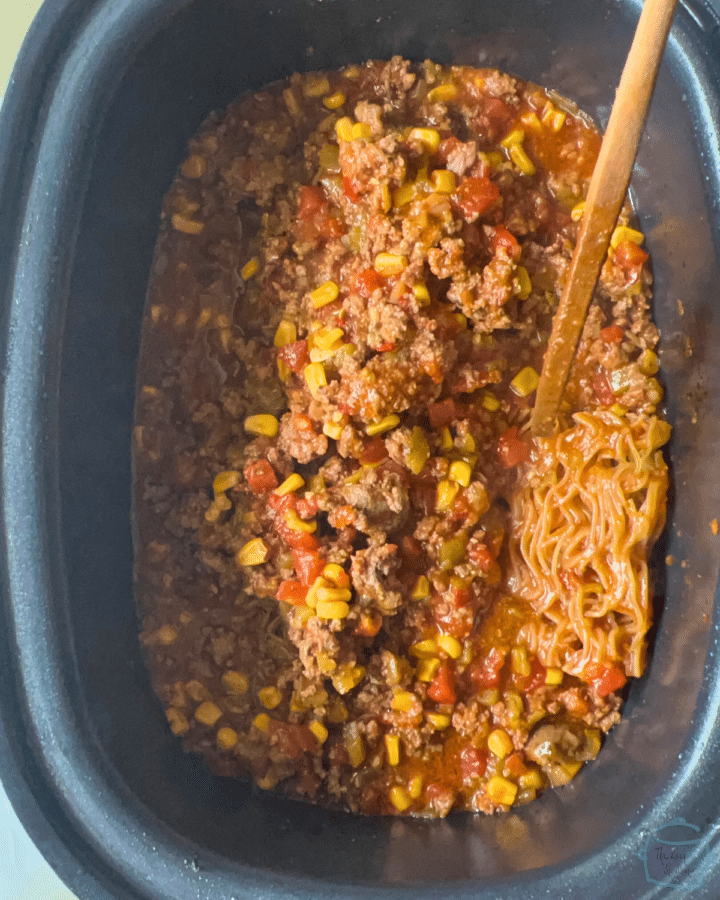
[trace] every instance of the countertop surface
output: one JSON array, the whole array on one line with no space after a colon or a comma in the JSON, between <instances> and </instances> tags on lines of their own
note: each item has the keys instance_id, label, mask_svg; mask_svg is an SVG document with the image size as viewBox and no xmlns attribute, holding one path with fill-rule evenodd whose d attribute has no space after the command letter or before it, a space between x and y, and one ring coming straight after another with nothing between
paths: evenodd
<instances>
[{"instance_id":1,"label":"countertop surface","mask_svg":"<svg viewBox=\"0 0 720 900\"><path fill-rule=\"evenodd\" d=\"M60 881L35 847L17 818L0 783L0 899L5 900L76 900L75 896ZM0 35L0 102L2 102L19 48L37 10L41 4L41 0L12 0L3 5Z\"/></svg>"}]
</instances>

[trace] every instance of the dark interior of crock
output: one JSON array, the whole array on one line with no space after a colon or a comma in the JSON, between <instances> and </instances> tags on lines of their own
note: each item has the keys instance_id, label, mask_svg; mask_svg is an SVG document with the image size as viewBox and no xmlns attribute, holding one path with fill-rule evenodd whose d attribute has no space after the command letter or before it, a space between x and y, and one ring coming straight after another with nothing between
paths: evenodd
<instances>
[{"instance_id":1,"label":"dark interior of crock","mask_svg":"<svg viewBox=\"0 0 720 900\"><path fill-rule=\"evenodd\" d=\"M561 863L608 846L656 802L692 750L694 710L704 702L703 681L720 545L709 524L720 512L720 497L713 466L718 433L718 362L720 273L713 246L712 197L707 194L703 171L703 142L713 140L703 113L715 102L712 86L704 88L696 76L704 64L680 29L671 41L656 92L633 183L634 200L655 263L655 318L660 327L669 417L675 428L670 448L674 485L669 524L658 552L665 598L646 675L631 687L623 720L610 735L600 755L569 787L548 793L531 806L490 818L456 815L443 822L362 819L261 793L244 783L219 778L179 749L152 694L139 649L132 591L130 440L141 317L161 201L190 136L209 112L226 106L237 94L298 70L318 69L400 53L408 58L493 66L560 91L604 125L637 13L635 4L596 0L510 0L506 3L340 0L241 3L236 0L201 0L148 27L103 114L74 261L65 332L60 389L60 476L64 554L79 693L74 699L129 803L139 802L164 827L229 861L285 874L371 885L499 876ZM693 29L686 15L678 25Z\"/></svg>"}]
</instances>

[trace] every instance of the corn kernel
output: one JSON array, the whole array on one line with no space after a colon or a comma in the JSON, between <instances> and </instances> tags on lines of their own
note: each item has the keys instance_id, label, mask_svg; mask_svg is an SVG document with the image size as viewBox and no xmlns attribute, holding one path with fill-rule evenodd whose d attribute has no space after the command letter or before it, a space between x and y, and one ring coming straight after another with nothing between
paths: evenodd
<instances>
[{"instance_id":1,"label":"corn kernel","mask_svg":"<svg viewBox=\"0 0 720 900\"><path fill-rule=\"evenodd\" d=\"M296 117L300 115L300 108L296 97L291 88L286 88L283 92L283 99L289 112Z\"/></svg>"},{"instance_id":2,"label":"corn kernel","mask_svg":"<svg viewBox=\"0 0 720 900\"><path fill-rule=\"evenodd\" d=\"M241 278L245 281L247 281L257 273L259 269L259 261L257 257L253 257L245 263L241 269Z\"/></svg>"},{"instance_id":3,"label":"corn kernel","mask_svg":"<svg viewBox=\"0 0 720 900\"><path fill-rule=\"evenodd\" d=\"M487 789L488 796L493 802L509 806L511 806L515 799L517 794L517 785L502 776L496 775L490 778L488 782Z\"/></svg>"},{"instance_id":4,"label":"corn kernel","mask_svg":"<svg viewBox=\"0 0 720 900\"><path fill-rule=\"evenodd\" d=\"M452 194L456 188L456 177L454 171L439 169L433 171L431 177L431 182L435 191L442 194Z\"/></svg>"},{"instance_id":5,"label":"corn kernel","mask_svg":"<svg viewBox=\"0 0 720 900\"><path fill-rule=\"evenodd\" d=\"M158 643L164 646L168 646L175 642L178 637L178 633L176 629L170 625L167 624L162 626L156 631L155 636Z\"/></svg>"},{"instance_id":6,"label":"corn kernel","mask_svg":"<svg viewBox=\"0 0 720 900\"><path fill-rule=\"evenodd\" d=\"M422 283L416 283L413 288L413 293L416 300L420 305L424 305L430 302L430 297L428 289L426 285Z\"/></svg>"},{"instance_id":7,"label":"corn kernel","mask_svg":"<svg viewBox=\"0 0 720 900\"><path fill-rule=\"evenodd\" d=\"M351 118L345 116L338 120L335 127L337 139L347 142L352 141L352 132L353 122Z\"/></svg>"},{"instance_id":8,"label":"corn kernel","mask_svg":"<svg viewBox=\"0 0 720 900\"><path fill-rule=\"evenodd\" d=\"M647 348L643 353L639 360L639 366L642 373L647 376L654 376L659 371L659 360L657 354L653 351Z\"/></svg>"},{"instance_id":9,"label":"corn kernel","mask_svg":"<svg viewBox=\"0 0 720 900\"><path fill-rule=\"evenodd\" d=\"M563 669L556 667L549 667L546 671L545 683L548 685L552 685L556 686L562 683L564 676Z\"/></svg>"},{"instance_id":10,"label":"corn kernel","mask_svg":"<svg viewBox=\"0 0 720 900\"><path fill-rule=\"evenodd\" d=\"M373 436L384 433L391 430L401 423L399 416L395 414L391 414L376 422L368 424L366 428L366 431L369 436Z\"/></svg>"},{"instance_id":11,"label":"corn kernel","mask_svg":"<svg viewBox=\"0 0 720 900\"><path fill-rule=\"evenodd\" d=\"M393 197L393 203L395 207L399 208L411 202L415 194L415 185L409 182L402 185L395 193Z\"/></svg>"},{"instance_id":12,"label":"corn kernel","mask_svg":"<svg viewBox=\"0 0 720 900\"><path fill-rule=\"evenodd\" d=\"M274 686L268 686L258 690L258 697L260 701L266 708L271 710L276 708L282 702L282 695L278 688Z\"/></svg>"},{"instance_id":13,"label":"corn kernel","mask_svg":"<svg viewBox=\"0 0 720 900\"><path fill-rule=\"evenodd\" d=\"M201 723L212 727L222 715L222 711L213 701L205 701L198 706L195 712L195 718Z\"/></svg>"},{"instance_id":14,"label":"corn kernel","mask_svg":"<svg viewBox=\"0 0 720 900\"><path fill-rule=\"evenodd\" d=\"M427 722L431 725L434 730L439 731L444 730L450 726L451 722L451 716L444 713L429 712L425 714Z\"/></svg>"},{"instance_id":15,"label":"corn kernel","mask_svg":"<svg viewBox=\"0 0 720 900\"><path fill-rule=\"evenodd\" d=\"M263 435L269 437L273 437L277 436L279 429L279 423L277 419L274 415L267 414L249 415L244 422L244 428L246 432L257 435Z\"/></svg>"},{"instance_id":16,"label":"corn kernel","mask_svg":"<svg viewBox=\"0 0 720 900\"><path fill-rule=\"evenodd\" d=\"M318 602L349 602L352 596L349 587L333 587L319 586L316 594Z\"/></svg>"},{"instance_id":17,"label":"corn kernel","mask_svg":"<svg viewBox=\"0 0 720 900\"><path fill-rule=\"evenodd\" d=\"M412 799L417 799L422 795L423 781L422 775L416 774L409 779L408 786L408 793Z\"/></svg>"},{"instance_id":18,"label":"corn kernel","mask_svg":"<svg viewBox=\"0 0 720 900\"><path fill-rule=\"evenodd\" d=\"M253 725L259 730L264 733L268 732L270 721L270 717L265 713L260 713L255 717L253 721Z\"/></svg>"},{"instance_id":19,"label":"corn kernel","mask_svg":"<svg viewBox=\"0 0 720 900\"><path fill-rule=\"evenodd\" d=\"M306 383L313 397L317 396L320 389L327 385L327 379L324 367L322 362L312 362L307 365L303 371Z\"/></svg>"},{"instance_id":20,"label":"corn kernel","mask_svg":"<svg viewBox=\"0 0 720 900\"><path fill-rule=\"evenodd\" d=\"M519 776L518 779L519 786L524 790L530 789L539 790L542 786L542 777L539 770L532 767L529 771Z\"/></svg>"},{"instance_id":21,"label":"corn kernel","mask_svg":"<svg viewBox=\"0 0 720 900\"><path fill-rule=\"evenodd\" d=\"M315 308L321 308L336 300L339 295L339 288L336 282L329 280L322 284L310 293L311 300Z\"/></svg>"},{"instance_id":22,"label":"corn kernel","mask_svg":"<svg viewBox=\"0 0 720 900\"><path fill-rule=\"evenodd\" d=\"M400 741L398 736L393 734L385 734L384 739L386 749L388 765L393 766L393 767L399 765L400 759Z\"/></svg>"},{"instance_id":23,"label":"corn kernel","mask_svg":"<svg viewBox=\"0 0 720 900\"><path fill-rule=\"evenodd\" d=\"M333 584L337 588L349 588L350 584L350 577L343 567L335 563L329 563L323 568L322 576Z\"/></svg>"},{"instance_id":24,"label":"corn kernel","mask_svg":"<svg viewBox=\"0 0 720 900\"><path fill-rule=\"evenodd\" d=\"M410 435L407 462L408 467L415 475L419 475L422 471L430 456L430 451L427 439L423 430L419 426L414 426Z\"/></svg>"},{"instance_id":25,"label":"corn kernel","mask_svg":"<svg viewBox=\"0 0 720 900\"><path fill-rule=\"evenodd\" d=\"M501 142L502 146L508 149L514 146L521 146L525 137L524 129L516 128L511 130Z\"/></svg>"},{"instance_id":26,"label":"corn kernel","mask_svg":"<svg viewBox=\"0 0 720 900\"><path fill-rule=\"evenodd\" d=\"M408 265L408 260L406 256L398 254L386 252L382 252L376 255L374 262L374 269L381 275L387 277L400 275Z\"/></svg>"},{"instance_id":27,"label":"corn kernel","mask_svg":"<svg viewBox=\"0 0 720 900\"><path fill-rule=\"evenodd\" d=\"M436 657L438 654L438 643L433 639L429 638L417 642L409 647L410 654L420 659Z\"/></svg>"},{"instance_id":28,"label":"corn kernel","mask_svg":"<svg viewBox=\"0 0 720 900\"><path fill-rule=\"evenodd\" d=\"M520 300L525 300L529 297L532 290L532 283L527 269L523 266L518 266L516 274L518 287L518 296Z\"/></svg>"},{"instance_id":29,"label":"corn kernel","mask_svg":"<svg viewBox=\"0 0 720 900\"><path fill-rule=\"evenodd\" d=\"M233 470L229 470L218 473L213 480L213 491L216 496L236 486L240 479L240 472Z\"/></svg>"},{"instance_id":30,"label":"corn kernel","mask_svg":"<svg viewBox=\"0 0 720 900\"><path fill-rule=\"evenodd\" d=\"M240 566L252 566L264 564L268 560L270 552L268 547L261 538L254 538L245 544L236 554L236 560Z\"/></svg>"},{"instance_id":31,"label":"corn kernel","mask_svg":"<svg viewBox=\"0 0 720 900\"><path fill-rule=\"evenodd\" d=\"M171 221L174 228L179 231L191 235L196 235L202 232L204 228L204 223L193 220L180 214L175 214L171 216Z\"/></svg>"},{"instance_id":32,"label":"corn kernel","mask_svg":"<svg viewBox=\"0 0 720 900\"><path fill-rule=\"evenodd\" d=\"M195 179L202 177L205 173L207 169L207 164L205 158L197 154L193 154L186 159L182 165L181 170L184 177Z\"/></svg>"},{"instance_id":33,"label":"corn kernel","mask_svg":"<svg viewBox=\"0 0 720 900\"><path fill-rule=\"evenodd\" d=\"M536 168L532 161L520 144L511 145L508 152L512 161L522 173L529 176L535 174Z\"/></svg>"},{"instance_id":34,"label":"corn kernel","mask_svg":"<svg viewBox=\"0 0 720 900\"><path fill-rule=\"evenodd\" d=\"M342 695L346 694L360 683L365 676L365 667L358 665L347 665L340 668L332 677L333 685L338 693Z\"/></svg>"},{"instance_id":35,"label":"corn kernel","mask_svg":"<svg viewBox=\"0 0 720 900\"><path fill-rule=\"evenodd\" d=\"M412 599L419 600L427 598L430 593L430 585L427 577L423 575L418 578L412 592Z\"/></svg>"},{"instance_id":36,"label":"corn kernel","mask_svg":"<svg viewBox=\"0 0 720 900\"><path fill-rule=\"evenodd\" d=\"M455 460L450 465L448 473L449 479L464 487L469 486L472 476L472 468L469 463L464 460Z\"/></svg>"},{"instance_id":37,"label":"corn kernel","mask_svg":"<svg viewBox=\"0 0 720 900\"><path fill-rule=\"evenodd\" d=\"M313 73L304 78L302 87L304 95L308 98L317 98L322 96L328 92L330 88L329 81L325 75L318 75Z\"/></svg>"},{"instance_id":38,"label":"corn kernel","mask_svg":"<svg viewBox=\"0 0 720 900\"><path fill-rule=\"evenodd\" d=\"M424 150L430 153L434 153L438 148L441 140L439 132L436 129L430 128L417 127L410 130L408 137L409 141L421 144Z\"/></svg>"},{"instance_id":39,"label":"corn kernel","mask_svg":"<svg viewBox=\"0 0 720 900\"><path fill-rule=\"evenodd\" d=\"M585 201L580 201L573 207L570 214L573 221L578 222L581 220L584 214L585 206Z\"/></svg>"},{"instance_id":40,"label":"corn kernel","mask_svg":"<svg viewBox=\"0 0 720 900\"><path fill-rule=\"evenodd\" d=\"M457 659L462 655L463 647L460 641L454 636L447 634L443 634L438 637L437 642L438 647L447 654L450 658Z\"/></svg>"},{"instance_id":41,"label":"corn kernel","mask_svg":"<svg viewBox=\"0 0 720 900\"><path fill-rule=\"evenodd\" d=\"M352 125L352 140L369 140L372 136L372 130L369 124L362 122L357 122Z\"/></svg>"},{"instance_id":42,"label":"corn kernel","mask_svg":"<svg viewBox=\"0 0 720 900\"><path fill-rule=\"evenodd\" d=\"M274 346L280 348L286 345L294 342L297 338L297 331L295 323L288 320L281 320L276 331L274 339Z\"/></svg>"},{"instance_id":43,"label":"corn kernel","mask_svg":"<svg viewBox=\"0 0 720 900\"><path fill-rule=\"evenodd\" d=\"M521 676L527 677L531 674L531 669L526 647L523 645L511 648L511 667L513 672Z\"/></svg>"},{"instance_id":44,"label":"corn kernel","mask_svg":"<svg viewBox=\"0 0 720 900\"><path fill-rule=\"evenodd\" d=\"M642 244L645 238L643 233L628 226L617 226L612 233L610 240L610 245L615 250L619 245L625 241L630 241L636 244Z\"/></svg>"},{"instance_id":45,"label":"corn kernel","mask_svg":"<svg viewBox=\"0 0 720 900\"><path fill-rule=\"evenodd\" d=\"M281 496L287 495L296 491L305 485L305 482L302 476L298 473L293 473L276 488L274 493Z\"/></svg>"},{"instance_id":46,"label":"corn kernel","mask_svg":"<svg viewBox=\"0 0 720 900\"><path fill-rule=\"evenodd\" d=\"M193 679L185 684L185 690L191 699L198 703L209 698L210 694L206 687L197 679Z\"/></svg>"},{"instance_id":47,"label":"corn kernel","mask_svg":"<svg viewBox=\"0 0 720 900\"><path fill-rule=\"evenodd\" d=\"M533 393L537 389L539 382L539 376L535 369L530 366L526 366L517 373L510 383L510 388L517 396L526 397Z\"/></svg>"},{"instance_id":48,"label":"corn kernel","mask_svg":"<svg viewBox=\"0 0 720 900\"><path fill-rule=\"evenodd\" d=\"M486 153L487 161L491 168L494 169L501 165L505 162L505 158L501 152L497 151L491 151Z\"/></svg>"},{"instance_id":49,"label":"corn kernel","mask_svg":"<svg viewBox=\"0 0 720 900\"><path fill-rule=\"evenodd\" d=\"M284 513L284 517L285 521L290 528L295 531L299 531L310 534L314 533L317 529L317 522L314 520L308 521L302 520L295 510L291 508L287 508Z\"/></svg>"},{"instance_id":50,"label":"corn kernel","mask_svg":"<svg viewBox=\"0 0 720 900\"><path fill-rule=\"evenodd\" d=\"M328 96L323 98L323 103L325 107L331 110L335 110L344 105L346 98L342 92L338 91Z\"/></svg>"},{"instance_id":51,"label":"corn kernel","mask_svg":"<svg viewBox=\"0 0 720 900\"><path fill-rule=\"evenodd\" d=\"M412 802L412 799L407 791L400 786L396 785L389 789L389 798L391 803L399 812L403 812L408 809Z\"/></svg>"},{"instance_id":52,"label":"corn kernel","mask_svg":"<svg viewBox=\"0 0 720 900\"><path fill-rule=\"evenodd\" d=\"M347 721L349 714L346 706L343 701L336 697L330 704L327 711L327 719L333 724L341 724Z\"/></svg>"},{"instance_id":53,"label":"corn kernel","mask_svg":"<svg viewBox=\"0 0 720 900\"><path fill-rule=\"evenodd\" d=\"M443 479L438 482L437 490L436 509L439 512L447 511L452 505L456 497L460 487L459 483L447 479Z\"/></svg>"},{"instance_id":54,"label":"corn kernel","mask_svg":"<svg viewBox=\"0 0 720 900\"><path fill-rule=\"evenodd\" d=\"M334 440L339 440L343 431L343 427L341 424L333 422L325 422L322 429L323 433Z\"/></svg>"},{"instance_id":55,"label":"corn kernel","mask_svg":"<svg viewBox=\"0 0 720 900\"><path fill-rule=\"evenodd\" d=\"M316 661L320 672L325 675L331 675L337 668L337 663L330 655L322 651L319 651L316 656Z\"/></svg>"},{"instance_id":56,"label":"corn kernel","mask_svg":"<svg viewBox=\"0 0 720 900\"><path fill-rule=\"evenodd\" d=\"M248 679L246 675L240 672L233 670L229 670L224 673L221 680L228 693L237 695L247 692L249 685Z\"/></svg>"},{"instance_id":57,"label":"corn kernel","mask_svg":"<svg viewBox=\"0 0 720 900\"><path fill-rule=\"evenodd\" d=\"M431 682L437 673L440 667L440 658L435 658L421 659L418 663L416 671L416 676L419 681L426 682Z\"/></svg>"},{"instance_id":58,"label":"corn kernel","mask_svg":"<svg viewBox=\"0 0 720 900\"><path fill-rule=\"evenodd\" d=\"M431 89L428 93L427 98L430 103L443 102L448 102L456 98L458 93L457 88L454 84L442 84Z\"/></svg>"},{"instance_id":59,"label":"corn kernel","mask_svg":"<svg viewBox=\"0 0 720 900\"><path fill-rule=\"evenodd\" d=\"M171 730L174 735L180 736L188 732L190 727L189 723L185 715L177 709L170 707L166 712L166 717Z\"/></svg>"},{"instance_id":60,"label":"corn kernel","mask_svg":"<svg viewBox=\"0 0 720 900\"><path fill-rule=\"evenodd\" d=\"M355 729L350 730L350 726L348 726L349 733L345 738L345 745L351 765L356 768L360 766L365 758L365 750L362 735Z\"/></svg>"},{"instance_id":61,"label":"corn kernel","mask_svg":"<svg viewBox=\"0 0 720 900\"><path fill-rule=\"evenodd\" d=\"M319 744L324 744L328 737L328 730L323 723L315 719L309 726L309 730L313 733Z\"/></svg>"},{"instance_id":62,"label":"corn kernel","mask_svg":"<svg viewBox=\"0 0 720 900\"><path fill-rule=\"evenodd\" d=\"M335 619L340 620L346 618L351 610L348 603L340 600L336 601L322 600L318 599L316 606L316 613L320 618L327 619Z\"/></svg>"},{"instance_id":63,"label":"corn kernel","mask_svg":"<svg viewBox=\"0 0 720 900\"><path fill-rule=\"evenodd\" d=\"M391 708L396 711L405 712L410 712L414 707L416 699L415 695L411 692L396 688L391 703Z\"/></svg>"},{"instance_id":64,"label":"corn kernel","mask_svg":"<svg viewBox=\"0 0 720 900\"><path fill-rule=\"evenodd\" d=\"M231 750L238 743L239 737L237 733L233 728L227 727L223 727L218 730L217 737L217 745L222 750Z\"/></svg>"},{"instance_id":65,"label":"corn kernel","mask_svg":"<svg viewBox=\"0 0 720 900\"><path fill-rule=\"evenodd\" d=\"M454 446L454 442L449 427L444 427L441 432L441 438L440 447L444 452L448 452L452 450Z\"/></svg>"}]
</instances>

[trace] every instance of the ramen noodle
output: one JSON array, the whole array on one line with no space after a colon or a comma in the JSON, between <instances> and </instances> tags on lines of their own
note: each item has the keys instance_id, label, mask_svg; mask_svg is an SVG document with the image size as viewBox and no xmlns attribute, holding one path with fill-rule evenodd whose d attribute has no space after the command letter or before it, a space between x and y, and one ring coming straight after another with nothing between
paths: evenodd
<instances>
[{"instance_id":1,"label":"ramen noodle","mask_svg":"<svg viewBox=\"0 0 720 900\"><path fill-rule=\"evenodd\" d=\"M566 100L495 70L392 60L296 76L243 98L202 126L166 197L144 324L134 443L137 574L143 644L170 729L222 775L250 775L259 786L368 814L444 815L454 809L493 812L532 800L547 787L566 784L599 751L603 735L618 721L626 679L642 675L652 610L648 555L663 526L668 476L661 450L670 428L659 416L657 333L649 317L650 277L642 235L622 212L588 316L554 434L532 440L528 423L552 318L565 280L600 139L596 128Z\"/></svg>"}]
</instances>

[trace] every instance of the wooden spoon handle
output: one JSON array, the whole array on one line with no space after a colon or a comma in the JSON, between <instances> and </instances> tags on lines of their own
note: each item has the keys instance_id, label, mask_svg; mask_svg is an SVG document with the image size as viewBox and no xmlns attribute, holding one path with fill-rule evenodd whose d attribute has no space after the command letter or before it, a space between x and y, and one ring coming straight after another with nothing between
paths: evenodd
<instances>
[{"instance_id":1,"label":"wooden spoon handle","mask_svg":"<svg viewBox=\"0 0 720 900\"><path fill-rule=\"evenodd\" d=\"M590 302L627 189L655 80L669 32L677 0L646 0L621 78L607 128L590 184L578 238L562 297L555 315L531 418L531 428L534 435L545 435L552 431Z\"/></svg>"}]
</instances>

